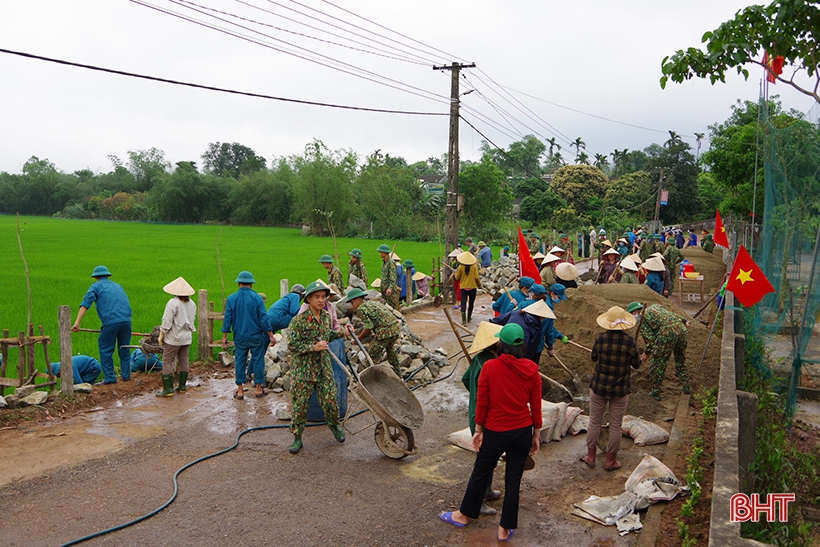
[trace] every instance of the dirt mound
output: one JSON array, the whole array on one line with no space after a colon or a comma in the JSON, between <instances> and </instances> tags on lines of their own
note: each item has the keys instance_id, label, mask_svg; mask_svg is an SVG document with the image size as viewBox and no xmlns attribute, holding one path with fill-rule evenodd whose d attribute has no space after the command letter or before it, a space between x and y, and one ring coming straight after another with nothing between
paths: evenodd
<instances>
[{"instance_id":1,"label":"dirt mound","mask_svg":"<svg viewBox=\"0 0 820 547\"><path fill-rule=\"evenodd\" d=\"M722 284L724 275L727 271L726 265L722 260L723 252L717 247L713 254L708 253L699 248L685 248L681 251L685 259L690 261L694 266L696 271L704 276L704 294L708 296L712 294L718 290Z\"/></svg>"}]
</instances>

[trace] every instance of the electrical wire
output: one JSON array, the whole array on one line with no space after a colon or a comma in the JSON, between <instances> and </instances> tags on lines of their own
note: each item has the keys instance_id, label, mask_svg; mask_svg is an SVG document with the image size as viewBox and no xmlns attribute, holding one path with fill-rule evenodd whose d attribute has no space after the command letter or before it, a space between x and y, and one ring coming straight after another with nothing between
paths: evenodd
<instances>
[{"instance_id":1,"label":"electrical wire","mask_svg":"<svg viewBox=\"0 0 820 547\"><path fill-rule=\"evenodd\" d=\"M193 83L174 80L85 64L0 48L0 52L27 58L50 62L58 64L147 80L189 87L238 95L315 106L382 113L412 115L437 116L448 116L450 113L440 112L431 112L409 111L382 109L327 103L274 96L256 93L235 90Z\"/></svg>"},{"instance_id":2,"label":"electrical wire","mask_svg":"<svg viewBox=\"0 0 820 547\"><path fill-rule=\"evenodd\" d=\"M526 173L531 177L540 179L540 175L535 174L530 171L513 157L508 154L505 150L501 148L497 145L479 130L475 126L462 116L458 116L466 123L477 133L482 137L491 145L500 152L507 158L517 165Z\"/></svg>"}]
</instances>

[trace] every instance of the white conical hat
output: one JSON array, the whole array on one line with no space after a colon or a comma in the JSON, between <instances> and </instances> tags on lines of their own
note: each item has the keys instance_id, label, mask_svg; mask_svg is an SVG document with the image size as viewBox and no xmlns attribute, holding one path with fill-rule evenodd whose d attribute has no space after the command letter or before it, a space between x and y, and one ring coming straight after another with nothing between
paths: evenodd
<instances>
[{"instance_id":1,"label":"white conical hat","mask_svg":"<svg viewBox=\"0 0 820 547\"><path fill-rule=\"evenodd\" d=\"M471 345L468 349L468 353L472 356L474 356L481 351L498 343L499 339L495 335L504 327L483 320L479 325L474 339Z\"/></svg>"},{"instance_id":2,"label":"white conical hat","mask_svg":"<svg viewBox=\"0 0 820 547\"><path fill-rule=\"evenodd\" d=\"M604 256L609 255L619 255L620 253L614 249L611 248L602 254L604 254Z\"/></svg>"},{"instance_id":3,"label":"white conical hat","mask_svg":"<svg viewBox=\"0 0 820 547\"><path fill-rule=\"evenodd\" d=\"M428 275L422 272L415 272L417 273L413 274L412 278L414 281L418 281L424 279Z\"/></svg>"},{"instance_id":4,"label":"white conical hat","mask_svg":"<svg viewBox=\"0 0 820 547\"><path fill-rule=\"evenodd\" d=\"M557 246L554 246L554 247L550 249L549 253L553 253L558 252L563 253L567 252L565 250Z\"/></svg>"},{"instance_id":5,"label":"white conical hat","mask_svg":"<svg viewBox=\"0 0 820 547\"><path fill-rule=\"evenodd\" d=\"M539 317L545 318L556 319L555 315L551 308L542 300L540 300L524 308L522 311L526 312Z\"/></svg>"},{"instance_id":6,"label":"white conical hat","mask_svg":"<svg viewBox=\"0 0 820 547\"><path fill-rule=\"evenodd\" d=\"M660 259L656 257L652 257L647 260L643 265L644 269L649 271L662 272L665 268L664 264Z\"/></svg>"},{"instance_id":7,"label":"white conical hat","mask_svg":"<svg viewBox=\"0 0 820 547\"><path fill-rule=\"evenodd\" d=\"M376 278L371 284L372 287L376 288L380 288L381 286L381 280L380 278Z\"/></svg>"},{"instance_id":8,"label":"white conical hat","mask_svg":"<svg viewBox=\"0 0 820 547\"><path fill-rule=\"evenodd\" d=\"M468 252L463 252L457 256L457 261L460 263L466 265L471 265L476 263L477 261L476 257L472 253Z\"/></svg>"},{"instance_id":9,"label":"white conical hat","mask_svg":"<svg viewBox=\"0 0 820 547\"><path fill-rule=\"evenodd\" d=\"M577 267L570 263L565 262L556 266L555 271L557 277L564 280L575 280L578 276L578 271Z\"/></svg>"},{"instance_id":10,"label":"white conical hat","mask_svg":"<svg viewBox=\"0 0 820 547\"><path fill-rule=\"evenodd\" d=\"M562 260L561 258L554 255L550 253L549 255L548 253L542 262L542 266L550 263L553 262Z\"/></svg>"},{"instance_id":11,"label":"white conical hat","mask_svg":"<svg viewBox=\"0 0 820 547\"><path fill-rule=\"evenodd\" d=\"M545 257L544 253L543 255L540 251L536 253L536 254L532 256L533 260L540 259L544 259Z\"/></svg>"},{"instance_id":12,"label":"white conical hat","mask_svg":"<svg viewBox=\"0 0 820 547\"><path fill-rule=\"evenodd\" d=\"M633 272L638 270L638 266L635 264L634 260L630 257L625 257L621 262L621 266L622 268Z\"/></svg>"},{"instance_id":13,"label":"white conical hat","mask_svg":"<svg viewBox=\"0 0 820 547\"><path fill-rule=\"evenodd\" d=\"M174 296L191 296L195 294L195 290L191 286L183 277L179 277L163 287L163 291Z\"/></svg>"},{"instance_id":14,"label":"white conical hat","mask_svg":"<svg viewBox=\"0 0 820 547\"><path fill-rule=\"evenodd\" d=\"M638 253L635 253L629 256L636 265L640 265L643 262Z\"/></svg>"},{"instance_id":15,"label":"white conical hat","mask_svg":"<svg viewBox=\"0 0 820 547\"><path fill-rule=\"evenodd\" d=\"M455 258L463 252L460 248L455 248L448 256L448 258Z\"/></svg>"}]
</instances>

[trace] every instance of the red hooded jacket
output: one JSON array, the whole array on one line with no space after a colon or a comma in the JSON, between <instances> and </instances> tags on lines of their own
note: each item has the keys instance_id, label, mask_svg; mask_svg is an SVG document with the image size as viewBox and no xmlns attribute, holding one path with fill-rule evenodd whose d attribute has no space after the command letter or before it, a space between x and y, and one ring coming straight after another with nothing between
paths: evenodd
<instances>
[{"instance_id":1,"label":"red hooded jacket","mask_svg":"<svg viewBox=\"0 0 820 547\"><path fill-rule=\"evenodd\" d=\"M475 423L489 430L499 432L514 430L530 426L540 430L542 425L541 402L541 393L542 385L537 365L532 361L525 358L519 359L507 354L503 354L496 358L486 361L479 377L477 397Z\"/></svg>"}]
</instances>

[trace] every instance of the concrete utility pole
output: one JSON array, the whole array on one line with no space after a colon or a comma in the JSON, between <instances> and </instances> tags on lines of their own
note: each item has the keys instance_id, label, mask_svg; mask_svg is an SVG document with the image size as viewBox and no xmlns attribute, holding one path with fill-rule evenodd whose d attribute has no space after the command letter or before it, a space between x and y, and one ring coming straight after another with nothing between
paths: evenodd
<instances>
[{"instance_id":1,"label":"concrete utility pole","mask_svg":"<svg viewBox=\"0 0 820 547\"><path fill-rule=\"evenodd\" d=\"M459 153L458 141L459 137L459 80L460 68L474 68L476 64L460 64L454 61L452 64L438 67L434 66L433 70L451 70L451 79L450 120L448 158L448 180L446 200L445 251L448 255L457 246L458 240L458 187Z\"/></svg>"}]
</instances>

